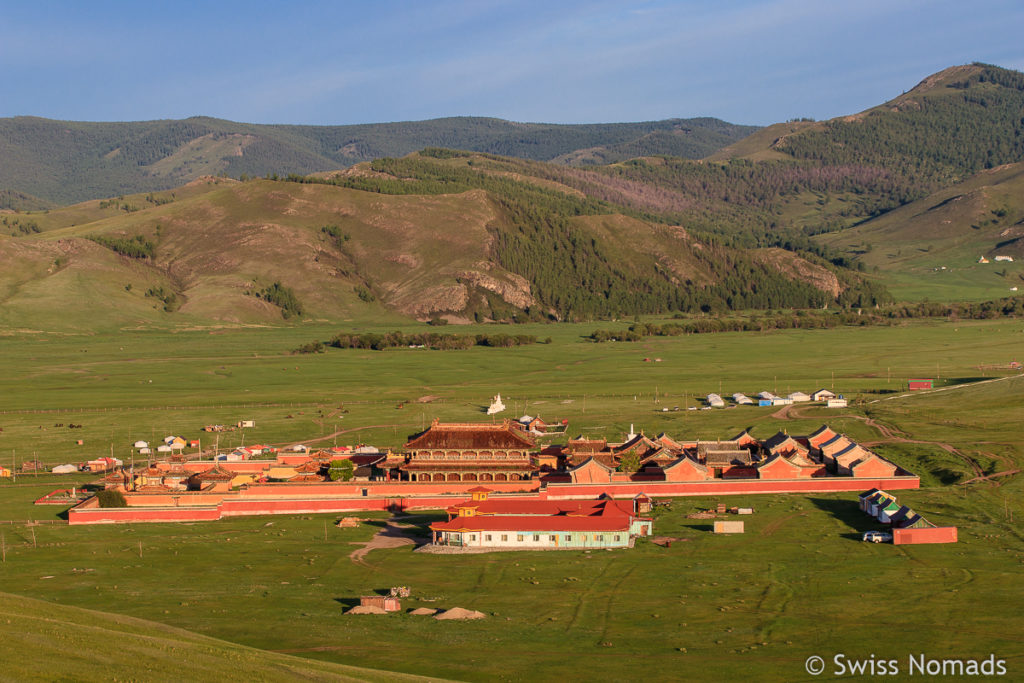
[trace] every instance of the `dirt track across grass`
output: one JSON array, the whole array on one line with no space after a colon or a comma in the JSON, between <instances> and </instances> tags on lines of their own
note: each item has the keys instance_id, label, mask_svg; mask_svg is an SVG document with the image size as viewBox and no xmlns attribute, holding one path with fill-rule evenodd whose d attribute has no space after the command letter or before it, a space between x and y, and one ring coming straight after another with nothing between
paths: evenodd
<instances>
[{"instance_id":1,"label":"dirt track across grass","mask_svg":"<svg viewBox=\"0 0 1024 683\"><path fill-rule=\"evenodd\" d=\"M399 523L390 518L371 540L362 544L363 547L354 550L349 556L353 563L369 567L372 566L363 559L371 550L394 548L409 545L419 545L422 540L405 531L414 527L410 524Z\"/></svg>"}]
</instances>

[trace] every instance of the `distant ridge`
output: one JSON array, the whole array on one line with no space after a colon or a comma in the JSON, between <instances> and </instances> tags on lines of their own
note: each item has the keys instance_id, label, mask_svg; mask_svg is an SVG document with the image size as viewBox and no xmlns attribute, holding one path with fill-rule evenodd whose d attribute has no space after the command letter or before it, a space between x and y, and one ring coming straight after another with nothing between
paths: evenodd
<instances>
[{"instance_id":1,"label":"distant ridge","mask_svg":"<svg viewBox=\"0 0 1024 683\"><path fill-rule=\"evenodd\" d=\"M753 133L757 127L735 125L711 118L683 119L628 123L588 124L518 123L495 118L459 117L410 122L332 126L271 125L241 123L205 117L176 120L112 123L71 122L24 116L0 120L0 188L63 205L95 198L171 189L203 175L256 176L335 170L375 158L403 156L426 147L443 147L560 163L609 163L636 156L662 154L698 159Z\"/></svg>"}]
</instances>

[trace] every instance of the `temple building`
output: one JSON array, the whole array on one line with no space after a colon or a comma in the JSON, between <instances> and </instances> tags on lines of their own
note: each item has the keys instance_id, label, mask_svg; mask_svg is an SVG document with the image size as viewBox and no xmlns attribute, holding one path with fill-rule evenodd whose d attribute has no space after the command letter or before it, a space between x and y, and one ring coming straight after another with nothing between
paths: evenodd
<instances>
[{"instance_id":1,"label":"temple building","mask_svg":"<svg viewBox=\"0 0 1024 683\"><path fill-rule=\"evenodd\" d=\"M442 423L435 419L427 430L412 436L405 446L407 461L400 467L401 473L412 481L424 482L457 481L476 481L487 482L516 481L530 478L534 468L530 455L536 445L528 434L507 420L494 424L456 423Z\"/></svg>"},{"instance_id":2,"label":"temple building","mask_svg":"<svg viewBox=\"0 0 1024 683\"><path fill-rule=\"evenodd\" d=\"M533 499L488 499L488 489L472 489L473 499L454 505L448 509L449 521L431 523L434 545L509 550L609 548L630 548L637 536L649 536L652 532L652 519L637 515L634 501L618 501L607 498L595 500L550 501Z\"/></svg>"}]
</instances>

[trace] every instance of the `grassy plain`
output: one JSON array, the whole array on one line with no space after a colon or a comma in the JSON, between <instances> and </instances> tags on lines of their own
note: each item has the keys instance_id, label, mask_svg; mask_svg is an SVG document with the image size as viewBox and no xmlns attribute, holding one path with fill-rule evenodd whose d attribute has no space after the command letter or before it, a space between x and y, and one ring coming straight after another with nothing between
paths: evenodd
<instances>
[{"instance_id":1,"label":"grassy plain","mask_svg":"<svg viewBox=\"0 0 1024 683\"><path fill-rule=\"evenodd\" d=\"M513 417L525 412L570 420L570 432L618 437L629 427L685 437L727 436L750 426L762 438L780 428L803 434L825 421L921 475L923 488L899 496L935 523L959 525L961 542L954 546L876 546L859 542L859 533L877 526L857 509L854 495L756 496L729 499L756 508L743 536L717 537L708 532L710 521L685 518L714 499L679 499L656 512L655 533L680 539L667 549L642 540L634 550L441 556L413 554L408 547L372 551L360 565L347 556L380 528L380 518L353 529L336 529L332 516L245 518L203 524L91 527L3 524L3 591L52 603L145 619L240 645L343 664L469 680L562 679L621 680L643 674L658 679L801 680L806 656L897 657L905 673L907 654L1006 658L1010 672L1024 671L1024 596L1013 588L1024 564L1024 538L1011 518L1024 516L1020 474L966 481L1019 469L1024 457L1018 430L1024 378L975 383L1008 375L1001 367L1022 355L1022 321L916 322L902 326L654 338L638 343L592 344L581 337L608 323L513 328L553 342L514 349L343 351L307 356L288 355L297 345L338 331L310 324L291 327L146 331L104 335L7 335L0 340L0 458L37 455L48 464L127 450L130 441L177 432L191 438L205 422L257 421L244 440L286 444L315 437L393 446L434 417L450 420L486 419L480 409L500 390ZM691 406L709 391L812 390L825 385L857 399L847 412L804 407L788 416L757 408L662 413L660 409ZM393 585L411 585L414 597L405 606L468 607L490 615L480 622L442 622L406 615L347 617L341 611L360 595ZM49 476L0 484L0 519L56 519L61 509L31 506L37 495L72 482ZM906 378L936 376L943 391L902 396ZM54 635L21 619L4 627L52 645ZM0 655L18 658L19 641L3 637ZM433 516L408 520L424 526Z\"/></svg>"}]
</instances>

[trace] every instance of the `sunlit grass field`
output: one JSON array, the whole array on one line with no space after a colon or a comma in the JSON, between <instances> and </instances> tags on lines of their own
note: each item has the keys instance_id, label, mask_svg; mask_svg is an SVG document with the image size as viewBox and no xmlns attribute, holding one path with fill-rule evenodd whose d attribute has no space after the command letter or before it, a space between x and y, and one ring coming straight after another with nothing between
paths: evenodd
<instances>
[{"instance_id":1,"label":"sunlit grass field","mask_svg":"<svg viewBox=\"0 0 1024 683\"><path fill-rule=\"evenodd\" d=\"M1019 473L966 484L975 477L1019 469L1024 457L1019 431L1024 382L1002 366L1022 357L1024 322L984 322L916 322L901 326L653 338L637 343L591 344L584 336L616 323L520 326L499 331L533 334L552 343L508 349L359 351L330 349L325 354L291 355L291 349L340 330L312 325L276 328L138 332L90 336L0 336L0 465L35 457L51 465L110 453L127 460L131 441L173 434L199 438L201 425L255 419L256 428L222 434L220 444L311 442L398 445L429 420L490 420L481 410L500 391L512 418L526 413L570 420L570 432L619 438L629 428L684 437L728 437L749 426L761 438L781 429L800 435L826 422L922 476L922 488L898 496L936 524L960 527L957 545L903 546L864 544L858 535L879 526L857 509L855 494L738 496L726 502L755 507L743 536L714 536L709 521L685 516L718 501L711 498L677 499L656 511L655 534L679 539L666 548L641 539L631 551L533 552L453 556L414 554L409 547L372 551L360 565L348 556L380 528L379 515L357 528L337 529L334 516L257 517L196 524L75 527L24 522L60 520L62 508L31 505L47 491L88 483L89 477L23 476L0 484L3 592L151 621L237 644L344 664L466 680L573 679L804 680L807 656L897 657L905 668L907 654L1006 658L1010 674L1024 672L1024 594L1014 589L1024 561L1024 506ZM854 399L847 410L801 407L790 420L768 407L687 411L709 392L812 391L825 386ZM409 615L343 616L359 595L406 584L414 591L404 607L463 607L486 612L484 621L444 622ZM23 619L0 623L4 659L20 657L26 628L43 642L54 636ZM909 377L933 377L944 391L903 396ZM241 669L196 671L192 679L241 679ZM109 668L131 677L132 663L110 656ZM892 429L904 442L889 441L868 419ZM440 513L408 520L421 529ZM443 332L497 331L485 326Z\"/></svg>"}]
</instances>

